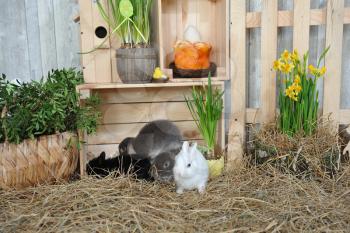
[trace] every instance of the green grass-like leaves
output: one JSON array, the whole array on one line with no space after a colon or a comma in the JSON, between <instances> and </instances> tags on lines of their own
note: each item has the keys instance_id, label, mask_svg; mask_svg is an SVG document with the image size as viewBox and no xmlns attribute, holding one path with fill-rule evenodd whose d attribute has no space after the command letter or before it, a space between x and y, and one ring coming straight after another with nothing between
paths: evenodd
<instances>
[{"instance_id":1,"label":"green grass-like leaves","mask_svg":"<svg viewBox=\"0 0 350 233\"><path fill-rule=\"evenodd\" d=\"M205 141L209 150L213 151L215 146L218 121L221 119L223 108L223 97L224 91L220 92L217 88L213 90L211 82L211 77L209 74L208 81L208 87L199 88L193 87L192 92L192 99L185 97L186 103L197 125L197 126Z\"/></svg>"}]
</instances>

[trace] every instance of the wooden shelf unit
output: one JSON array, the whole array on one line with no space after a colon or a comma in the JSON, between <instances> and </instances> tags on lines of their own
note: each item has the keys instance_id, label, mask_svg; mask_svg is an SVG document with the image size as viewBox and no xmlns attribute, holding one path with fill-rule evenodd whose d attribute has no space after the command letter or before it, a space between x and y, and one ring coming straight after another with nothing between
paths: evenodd
<instances>
[{"instance_id":1,"label":"wooden shelf unit","mask_svg":"<svg viewBox=\"0 0 350 233\"><path fill-rule=\"evenodd\" d=\"M184 32L189 25L195 26L199 31L203 41L211 43L213 48L211 57L211 61L215 62L218 68L216 77L212 77L212 85L224 91L224 81L229 79L228 71L229 63L229 42L228 38L229 16L229 0L154 0L154 5L152 11L152 45L159 50L159 65L171 79L166 83L126 84L122 83L118 76L115 52L120 46L120 42L113 37L101 48L90 54L82 54L82 62L85 84L78 86L77 90L81 95L80 103L84 105L84 100L89 96L96 93L101 97L102 101L100 108L102 115L102 120L95 135L87 135L81 131L80 138L84 143L80 153L81 174L85 174L85 163L93 156L97 156L104 150L108 156L113 156L118 150L119 143L126 137L136 136L137 132L148 122L158 119L167 119L175 123L180 129L185 139L203 144L203 140L185 102L184 95L190 96L192 87L206 85L208 78L173 78L172 71L167 67L172 60L173 47L177 40L182 39ZM81 48L83 52L88 51L100 44L103 39L96 37L95 30L99 27L105 27L109 33L111 30L99 14L96 3L85 0L79 0L81 10L79 20L81 27ZM224 115L218 126L218 144L223 150L225 147L225 138ZM102 4L108 7L107 0L101 0Z\"/></svg>"},{"instance_id":2,"label":"wooden shelf unit","mask_svg":"<svg viewBox=\"0 0 350 233\"><path fill-rule=\"evenodd\" d=\"M102 101L100 107L102 114L102 118L97 130L97 133L92 135L86 135L86 133L80 133L80 140L84 142L80 152L81 167L80 168L81 174L85 174L85 164L94 156L98 156L102 151L106 152L107 156L112 156L117 153L119 144L124 138L136 136L139 130L148 122L159 119L168 119L178 126L183 135L186 140L196 141L200 144L204 143L196 124L191 115L187 107L184 96L190 97L193 86L201 87L207 84L206 80L202 82L166 83L132 84L113 83L105 84L84 84L77 87L77 91L81 94L80 104L84 104L84 100L89 96L93 94L98 94ZM224 115L218 125L218 136L217 143L222 149L225 148L225 138ZM224 90L224 81L212 81L213 87Z\"/></svg>"}]
</instances>

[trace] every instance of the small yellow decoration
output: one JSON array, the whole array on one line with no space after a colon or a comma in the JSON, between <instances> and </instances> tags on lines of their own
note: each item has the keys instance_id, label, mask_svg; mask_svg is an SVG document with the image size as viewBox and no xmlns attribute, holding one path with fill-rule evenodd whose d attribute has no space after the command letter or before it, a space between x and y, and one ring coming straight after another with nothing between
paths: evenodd
<instances>
[{"instance_id":1,"label":"small yellow decoration","mask_svg":"<svg viewBox=\"0 0 350 233\"><path fill-rule=\"evenodd\" d=\"M223 155L220 159L216 160L207 160L209 168L209 174L210 178L214 178L222 174L224 167L224 158Z\"/></svg>"},{"instance_id":2,"label":"small yellow decoration","mask_svg":"<svg viewBox=\"0 0 350 233\"><path fill-rule=\"evenodd\" d=\"M164 75L160 68L158 67L156 67L153 74L153 78L156 79L160 79L164 77Z\"/></svg>"}]
</instances>

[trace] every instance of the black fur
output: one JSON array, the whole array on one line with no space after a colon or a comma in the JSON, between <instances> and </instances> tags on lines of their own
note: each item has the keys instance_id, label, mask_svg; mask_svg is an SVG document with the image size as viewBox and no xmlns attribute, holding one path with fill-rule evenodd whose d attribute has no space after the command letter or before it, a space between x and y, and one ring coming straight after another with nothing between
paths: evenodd
<instances>
[{"instance_id":1,"label":"black fur","mask_svg":"<svg viewBox=\"0 0 350 233\"><path fill-rule=\"evenodd\" d=\"M89 175L95 175L101 177L105 177L114 172L121 174L129 174L133 175L137 179L141 179L149 181L153 181L154 180L150 173L151 165L149 159L143 159L137 160L128 155L121 155L114 158L108 159L105 158L106 154L103 151L100 156L90 161L89 162L86 167L87 173Z\"/></svg>"}]
</instances>

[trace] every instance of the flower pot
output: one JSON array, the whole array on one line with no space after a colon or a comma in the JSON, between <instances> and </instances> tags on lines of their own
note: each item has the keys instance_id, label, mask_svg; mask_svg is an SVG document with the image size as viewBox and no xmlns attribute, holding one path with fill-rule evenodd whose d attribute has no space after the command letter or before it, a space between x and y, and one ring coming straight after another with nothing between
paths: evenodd
<instances>
[{"instance_id":1,"label":"flower pot","mask_svg":"<svg viewBox=\"0 0 350 233\"><path fill-rule=\"evenodd\" d=\"M62 133L48 136L42 136L34 140L28 139L17 145L6 143L0 144L0 187L5 188L22 188L30 186L34 186L40 184L46 184L61 180L66 180L73 174L76 169L79 155L75 142L77 139L76 135L69 133Z\"/></svg>"},{"instance_id":2,"label":"flower pot","mask_svg":"<svg viewBox=\"0 0 350 233\"><path fill-rule=\"evenodd\" d=\"M119 76L123 83L150 83L152 79L153 72L157 65L157 54L156 49L152 48L121 48L116 50L117 68Z\"/></svg>"}]
</instances>

